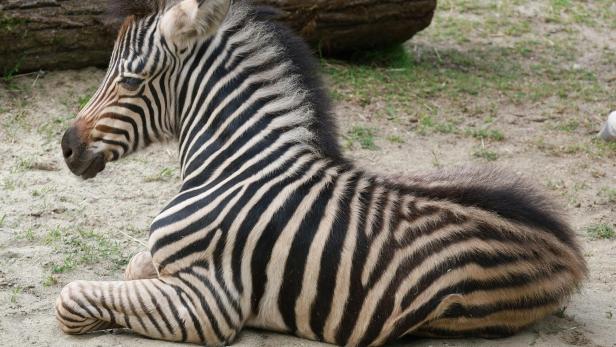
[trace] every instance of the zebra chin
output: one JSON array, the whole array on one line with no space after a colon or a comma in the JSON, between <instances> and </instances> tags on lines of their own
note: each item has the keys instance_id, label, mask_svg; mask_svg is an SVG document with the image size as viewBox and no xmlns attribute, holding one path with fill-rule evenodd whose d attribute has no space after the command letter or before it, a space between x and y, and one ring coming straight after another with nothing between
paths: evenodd
<instances>
[{"instance_id":1,"label":"zebra chin","mask_svg":"<svg viewBox=\"0 0 616 347\"><path fill-rule=\"evenodd\" d=\"M90 179L96 176L105 169L106 163L105 157L103 153L99 153L95 154L86 152L84 159L80 160L76 163L67 163L68 166L72 173L84 179Z\"/></svg>"}]
</instances>

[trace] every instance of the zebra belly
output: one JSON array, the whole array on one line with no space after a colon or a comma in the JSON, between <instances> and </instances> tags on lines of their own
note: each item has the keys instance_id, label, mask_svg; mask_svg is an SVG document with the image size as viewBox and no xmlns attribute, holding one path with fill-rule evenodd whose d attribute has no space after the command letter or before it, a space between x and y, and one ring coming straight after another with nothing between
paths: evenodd
<instances>
[{"instance_id":1,"label":"zebra belly","mask_svg":"<svg viewBox=\"0 0 616 347\"><path fill-rule=\"evenodd\" d=\"M316 268L321 259L305 261L305 268L295 267L282 276L267 278L266 288L259 302L258 309L247 322L247 326L294 334L300 337L310 339L335 343L339 322L342 317L348 298L348 291L349 285L342 275L339 281L333 280L325 286L318 278L334 277L339 276L338 272L329 268L321 269L317 272ZM274 264L279 264L277 269L273 269L269 272L279 272L284 269L291 269L285 266L285 259L272 259ZM286 260L287 263L294 257L290 255Z\"/></svg>"}]
</instances>

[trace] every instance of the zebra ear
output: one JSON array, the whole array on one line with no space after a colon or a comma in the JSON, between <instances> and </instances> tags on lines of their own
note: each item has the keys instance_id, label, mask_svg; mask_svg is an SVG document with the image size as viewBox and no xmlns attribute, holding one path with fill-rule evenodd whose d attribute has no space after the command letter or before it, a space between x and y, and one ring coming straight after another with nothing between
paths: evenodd
<instances>
[{"instance_id":1,"label":"zebra ear","mask_svg":"<svg viewBox=\"0 0 616 347\"><path fill-rule=\"evenodd\" d=\"M200 37L212 35L218 30L229 11L231 0L184 0L168 9L163 15L160 24L161 32L164 37L173 41L181 46L189 44L191 40Z\"/></svg>"}]
</instances>

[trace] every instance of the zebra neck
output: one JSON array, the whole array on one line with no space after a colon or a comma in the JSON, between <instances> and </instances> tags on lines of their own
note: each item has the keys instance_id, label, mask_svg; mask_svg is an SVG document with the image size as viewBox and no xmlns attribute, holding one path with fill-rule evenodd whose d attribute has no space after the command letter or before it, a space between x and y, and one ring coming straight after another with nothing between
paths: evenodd
<instances>
[{"instance_id":1,"label":"zebra neck","mask_svg":"<svg viewBox=\"0 0 616 347\"><path fill-rule=\"evenodd\" d=\"M191 142L180 153L180 157L186 158L182 164L182 174L184 186L189 187L205 184L209 182L223 180L227 177L248 172L257 172L278 157L303 153L312 153L316 156L321 156L307 141L313 136L305 127L288 127L289 118L297 117L296 112L280 113L262 111L245 121L236 123L232 120L223 121L224 124L210 128L201 128L194 139L184 139Z\"/></svg>"},{"instance_id":2,"label":"zebra neck","mask_svg":"<svg viewBox=\"0 0 616 347\"><path fill-rule=\"evenodd\" d=\"M227 48L216 48L222 45L226 47L233 38L216 37L202 47L194 50L195 57L187 61L190 70L183 73L184 79L180 81L180 112L179 129L180 157L184 184L202 184L216 175L230 175L243 168L245 163L266 152L299 147L317 153L319 140L315 132L315 107L309 96L308 87L302 84L302 80L290 60L275 55L277 47L256 49L250 55L245 47L239 53ZM201 62L197 67L190 64L193 60Z\"/></svg>"}]
</instances>

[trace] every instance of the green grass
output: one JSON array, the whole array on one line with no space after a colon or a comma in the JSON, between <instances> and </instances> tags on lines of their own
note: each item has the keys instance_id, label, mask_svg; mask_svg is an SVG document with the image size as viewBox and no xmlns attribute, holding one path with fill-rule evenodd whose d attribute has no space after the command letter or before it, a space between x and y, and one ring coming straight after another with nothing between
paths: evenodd
<instances>
[{"instance_id":1,"label":"green grass","mask_svg":"<svg viewBox=\"0 0 616 347\"><path fill-rule=\"evenodd\" d=\"M58 282L57 278L53 274L49 274L42 282L42 285L45 287L49 287L54 286L59 283Z\"/></svg>"},{"instance_id":2,"label":"green grass","mask_svg":"<svg viewBox=\"0 0 616 347\"><path fill-rule=\"evenodd\" d=\"M350 61L324 60L321 64L332 81L337 99L344 101L352 101L364 106L381 100L389 105L388 118L407 118L410 112L430 114L434 108L430 102L416 103L417 98L429 99L442 94L456 98L466 95L478 95L488 88L502 87L509 84L513 75L512 69L503 68L489 62L499 54L503 60L508 53L499 51L475 52L465 54L452 50L437 52L429 49L422 58L413 57L403 45L387 50L365 54Z\"/></svg>"},{"instance_id":3,"label":"green grass","mask_svg":"<svg viewBox=\"0 0 616 347\"><path fill-rule=\"evenodd\" d=\"M71 121L75 118L75 115L69 114L54 117L50 120L43 124L37 128L38 133L42 135L47 142L56 141L66 129Z\"/></svg>"},{"instance_id":4,"label":"green grass","mask_svg":"<svg viewBox=\"0 0 616 347\"><path fill-rule=\"evenodd\" d=\"M605 187L600 190L599 195L605 198L607 202L612 203L616 203L616 188L613 188Z\"/></svg>"},{"instance_id":5,"label":"green grass","mask_svg":"<svg viewBox=\"0 0 616 347\"><path fill-rule=\"evenodd\" d=\"M591 142L590 146L592 153L595 157L604 158L616 158L616 142L607 142L600 139L594 138Z\"/></svg>"},{"instance_id":6,"label":"green grass","mask_svg":"<svg viewBox=\"0 0 616 347\"><path fill-rule=\"evenodd\" d=\"M452 134L458 131L456 125L449 121L437 121L434 116L423 115L419 120L417 128L418 133L424 135L432 133Z\"/></svg>"},{"instance_id":7,"label":"green grass","mask_svg":"<svg viewBox=\"0 0 616 347\"><path fill-rule=\"evenodd\" d=\"M0 218L0 227L3 227L5 223L6 219L6 214L3 214Z\"/></svg>"},{"instance_id":8,"label":"green grass","mask_svg":"<svg viewBox=\"0 0 616 347\"><path fill-rule=\"evenodd\" d=\"M5 71L3 75L3 81L8 84L12 82L14 79L15 75L19 72L20 66L21 65L17 64L13 66L5 70Z\"/></svg>"},{"instance_id":9,"label":"green grass","mask_svg":"<svg viewBox=\"0 0 616 347\"><path fill-rule=\"evenodd\" d=\"M74 257L71 256L71 255L67 255L63 260L61 264L52 263L51 266L51 271L53 274L57 274L67 272L72 270L77 266L77 262Z\"/></svg>"},{"instance_id":10,"label":"green grass","mask_svg":"<svg viewBox=\"0 0 616 347\"><path fill-rule=\"evenodd\" d=\"M576 120L569 120L558 124L557 127L558 130L571 133L578 129L580 125L580 122Z\"/></svg>"},{"instance_id":11,"label":"green grass","mask_svg":"<svg viewBox=\"0 0 616 347\"><path fill-rule=\"evenodd\" d=\"M147 182L167 182L169 181L176 176L176 169L172 168L163 168L160 172L154 175L144 177L144 181Z\"/></svg>"},{"instance_id":12,"label":"green grass","mask_svg":"<svg viewBox=\"0 0 616 347\"><path fill-rule=\"evenodd\" d=\"M91 95L83 95L78 98L78 109L81 110L87 105L91 98Z\"/></svg>"},{"instance_id":13,"label":"green grass","mask_svg":"<svg viewBox=\"0 0 616 347\"><path fill-rule=\"evenodd\" d=\"M15 190L18 186L21 186L21 183L15 179L10 177L8 178L4 178L1 185L0 186L6 191L11 191Z\"/></svg>"},{"instance_id":14,"label":"green grass","mask_svg":"<svg viewBox=\"0 0 616 347\"><path fill-rule=\"evenodd\" d=\"M371 150L377 150L378 148L374 142L375 138L375 130L371 128L359 126L355 126L350 130L348 131L345 137L347 141L347 146L352 148L355 144L359 144L362 149Z\"/></svg>"},{"instance_id":15,"label":"green grass","mask_svg":"<svg viewBox=\"0 0 616 347\"><path fill-rule=\"evenodd\" d=\"M386 137L386 140L390 142L390 143L397 144L404 144L405 142L403 138L397 135L390 135Z\"/></svg>"},{"instance_id":16,"label":"green grass","mask_svg":"<svg viewBox=\"0 0 616 347\"><path fill-rule=\"evenodd\" d=\"M18 91L20 90L19 86L15 83L15 76L19 73L21 65L22 64L19 60L16 64L4 69L4 74L3 72L2 80L6 86L8 90L13 91ZM0 27L2 26L0 22Z\"/></svg>"},{"instance_id":17,"label":"green grass","mask_svg":"<svg viewBox=\"0 0 616 347\"><path fill-rule=\"evenodd\" d=\"M20 287L16 287L11 290L11 293L9 301L13 304L17 303L17 300L20 294L22 293L23 289Z\"/></svg>"},{"instance_id":18,"label":"green grass","mask_svg":"<svg viewBox=\"0 0 616 347\"><path fill-rule=\"evenodd\" d=\"M95 264L108 263L112 270L117 270L123 268L129 260L123 255L122 248L118 242L110 237L91 230L77 229L70 229L57 227L48 231L47 235L42 239L43 243L51 246L55 253L60 255L61 259L60 261L55 260L47 264L52 275L69 272L83 265L91 265Z\"/></svg>"},{"instance_id":19,"label":"green grass","mask_svg":"<svg viewBox=\"0 0 616 347\"><path fill-rule=\"evenodd\" d=\"M19 159L19 160L15 166L11 169L11 173L21 173L27 171L32 170L35 165L35 159L32 157L26 157Z\"/></svg>"},{"instance_id":20,"label":"green grass","mask_svg":"<svg viewBox=\"0 0 616 347\"><path fill-rule=\"evenodd\" d=\"M613 227L609 225L605 224L599 224L593 225L588 227L586 231L589 236L594 239L612 239L616 238L616 233Z\"/></svg>"},{"instance_id":21,"label":"green grass","mask_svg":"<svg viewBox=\"0 0 616 347\"><path fill-rule=\"evenodd\" d=\"M472 152L473 157L486 160L487 161L495 161L499 159L499 156L497 152L488 149L482 146L481 146L477 148Z\"/></svg>"},{"instance_id":22,"label":"green grass","mask_svg":"<svg viewBox=\"0 0 616 347\"><path fill-rule=\"evenodd\" d=\"M565 0L545 1L536 5L545 7L531 20L525 12L531 0L493 1L465 0L441 0L432 25L406 45L352 56L350 60L322 60L322 65L331 82L336 102L346 102L376 110L376 116L401 124L419 124L416 129L423 134L440 133L474 137L481 140L503 141L505 137L503 132L493 128L464 130L477 123L466 120L504 115L507 105L535 113L538 107L550 117L555 114L567 116L606 111L601 109L603 103L613 103L613 93L595 65L577 64L588 44L578 44L583 38L575 24L605 29L606 25L616 27L616 19L611 1L603 0L591 3ZM554 129L569 133L590 130L589 122L566 119L554 125ZM607 69L616 56L608 49L597 49L597 60ZM549 34L545 34L534 23L543 21L552 22ZM586 151L582 146L566 148L563 154ZM598 156L610 156L609 151L591 149ZM581 110L582 103L594 106Z\"/></svg>"},{"instance_id":23,"label":"green grass","mask_svg":"<svg viewBox=\"0 0 616 347\"><path fill-rule=\"evenodd\" d=\"M571 139L570 143L558 145L548 142L550 141L542 136L532 141L532 144L536 149L549 155L559 157L569 155L586 155L591 158L600 160L616 158L616 143L612 142L607 142L594 137L586 138L580 140L579 138Z\"/></svg>"},{"instance_id":24,"label":"green grass","mask_svg":"<svg viewBox=\"0 0 616 347\"><path fill-rule=\"evenodd\" d=\"M34 232L33 228L29 228L24 230L17 235L17 239L27 240L28 241L32 242L36 240L37 238Z\"/></svg>"},{"instance_id":25,"label":"green grass","mask_svg":"<svg viewBox=\"0 0 616 347\"><path fill-rule=\"evenodd\" d=\"M468 128L466 131L467 134L472 137L477 139L484 140L502 141L505 139L505 135L499 130L493 129L479 128L481 129L473 128Z\"/></svg>"}]
</instances>

